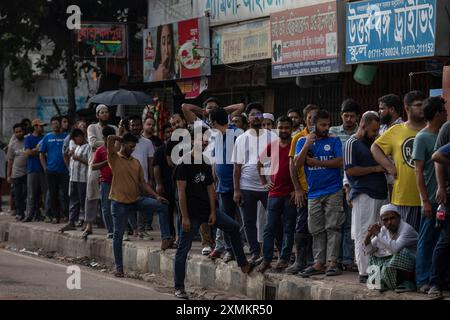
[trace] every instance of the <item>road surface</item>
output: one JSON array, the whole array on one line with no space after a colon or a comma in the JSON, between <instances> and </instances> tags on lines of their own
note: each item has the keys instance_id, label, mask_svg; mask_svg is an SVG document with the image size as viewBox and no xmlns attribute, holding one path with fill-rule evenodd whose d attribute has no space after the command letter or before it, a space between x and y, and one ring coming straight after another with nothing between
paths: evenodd
<instances>
[{"instance_id":1,"label":"road surface","mask_svg":"<svg viewBox=\"0 0 450 320\"><path fill-rule=\"evenodd\" d=\"M47 260L42 258L25 255L0 249L0 300L44 299L49 300L107 300L111 299L126 300L166 300L177 299L171 294L158 292L148 283L134 279L116 278L112 275L92 270L86 267L80 266L80 281L76 282L75 273L67 273L68 265ZM70 287L76 287L72 290L68 289L67 281ZM79 283L81 289L75 289Z\"/></svg>"}]
</instances>

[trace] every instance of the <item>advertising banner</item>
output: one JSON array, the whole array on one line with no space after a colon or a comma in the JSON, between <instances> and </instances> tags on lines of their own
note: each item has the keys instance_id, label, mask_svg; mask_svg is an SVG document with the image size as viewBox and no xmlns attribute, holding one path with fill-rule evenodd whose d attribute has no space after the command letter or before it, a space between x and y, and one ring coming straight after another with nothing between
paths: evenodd
<instances>
[{"instance_id":1,"label":"advertising banner","mask_svg":"<svg viewBox=\"0 0 450 320\"><path fill-rule=\"evenodd\" d=\"M217 27L212 31L213 61L213 65L234 63L271 58L270 39L270 24L268 19L243 24L224 27Z\"/></svg>"},{"instance_id":2,"label":"advertising banner","mask_svg":"<svg viewBox=\"0 0 450 320\"><path fill-rule=\"evenodd\" d=\"M163 25L153 28L145 29L143 33L143 58L144 82L150 82L179 79L198 77L205 75L209 75L211 71L210 51L209 46L209 26L207 18L199 18Z\"/></svg>"},{"instance_id":3,"label":"advertising banner","mask_svg":"<svg viewBox=\"0 0 450 320\"><path fill-rule=\"evenodd\" d=\"M200 78L196 78L185 80L177 81L177 84L181 91L185 96L185 99L194 99L198 97L202 92L208 89L208 80L205 76Z\"/></svg>"},{"instance_id":4,"label":"advertising banner","mask_svg":"<svg viewBox=\"0 0 450 320\"><path fill-rule=\"evenodd\" d=\"M272 70L272 78L294 77L297 76L339 72L338 45L338 22L336 1L274 13L270 16L271 32Z\"/></svg>"},{"instance_id":5,"label":"advertising banner","mask_svg":"<svg viewBox=\"0 0 450 320\"><path fill-rule=\"evenodd\" d=\"M347 31L346 36L346 63L348 64L425 57L435 55L436 23L436 0L392 0L388 1L378 0L347 3L346 14Z\"/></svg>"},{"instance_id":6,"label":"advertising banner","mask_svg":"<svg viewBox=\"0 0 450 320\"><path fill-rule=\"evenodd\" d=\"M284 10L318 4L330 1L328 0L197 0L193 2L193 12L195 16L203 16L206 12L210 18L210 22L212 26L229 23L253 19L267 17L272 13Z\"/></svg>"},{"instance_id":7,"label":"advertising banner","mask_svg":"<svg viewBox=\"0 0 450 320\"><path fill-rule=\"evenodd\" d=\"M81 29L75 31L77 43L78 55L85 58L90 57L121 58L125 58L127 50L126 35L126 29L125 25L121 24L86 23L81 25Z\"/></svg>"}]
</instances>

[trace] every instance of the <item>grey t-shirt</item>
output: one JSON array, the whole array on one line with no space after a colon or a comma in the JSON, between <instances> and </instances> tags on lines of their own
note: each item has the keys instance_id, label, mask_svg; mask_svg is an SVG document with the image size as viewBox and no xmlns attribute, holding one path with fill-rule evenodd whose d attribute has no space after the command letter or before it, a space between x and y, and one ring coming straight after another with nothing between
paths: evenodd
<instances>
[{"instance_id":1,"label":"grey t-shirt","mask_svg":"<svg viewBox=\"0 0 450 320\"><path fill-rule=\"evenodd\" d=\"M28 157L25 153L24 144L24 139L20 140L20 141L16 139L9 144L7 155L7 161L13 161L12 171L11 178L18 178L23 176L27 174L27 161Z\"/></svg>"},{"instance_id":2,"label":"grey t-shirt","mask_svg":"<svg viewBox=\"0 0 450 320\"><path fill-rule=\"evenodd\" d=\"M450 143L450 121L447 121L442 127L439 132L436 143L435 147L435 151L448 143ZM450 174L450 167L446 167L446 191L448 195L450 192L450 184L449 180Z\"/></svg>"},{"instance_id":3,"label":"grey t-shirt","mask_svg":"<svg viewBox=\"0 0 450 320\"><path fill-rule=\"evenodd\" d=\"M435 197L437 189L437 182L434 167L434 163L431 158L434 151L434 148L437 137L437 134L431 133L425 127L417 134L414 140L413 148L413 152L412 156L414 160L419 160L424 161L424 171L425 183L428 196L431 203L435 203Z\"/></svg>"},{"instance_id":4,"label":"grey t-shirt","mask_svg":"<svg viewBox=\"0 0 450 320\"><path fill-rule=\"evenodd\" d=\"M144 178L145 182L148 182L149 178L148 158L153 158L155 153L154 148L152 142L148 139L144 137L139 137L139 141L136 145L135 149L132 154L132 157L136 158L140 163L144 171Z\"/></svg>"}]
</instances>

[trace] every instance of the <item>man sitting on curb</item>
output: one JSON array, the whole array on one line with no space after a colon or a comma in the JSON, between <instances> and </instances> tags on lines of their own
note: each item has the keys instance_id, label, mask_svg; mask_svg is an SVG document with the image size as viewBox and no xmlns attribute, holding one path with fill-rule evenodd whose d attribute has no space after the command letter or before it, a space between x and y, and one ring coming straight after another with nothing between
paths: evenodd
<instances>
[{"instance_id":1,"label":"man sitting on curb","mask_svg":"<svg viewBox=\"0 0 450 320\"><path fill-rule=\"evenodd\" d=\"M381 291L389 289L398 292L412 291L415 289L414 280L415 257L418 235L412 226L401 219L398 209L395 205L388 204L381 207L380 213L383 226L376 224L370 226L364 242L366 254L369 254L369 271L373 265L380 268Z\"/></svg>"}]
</instances>

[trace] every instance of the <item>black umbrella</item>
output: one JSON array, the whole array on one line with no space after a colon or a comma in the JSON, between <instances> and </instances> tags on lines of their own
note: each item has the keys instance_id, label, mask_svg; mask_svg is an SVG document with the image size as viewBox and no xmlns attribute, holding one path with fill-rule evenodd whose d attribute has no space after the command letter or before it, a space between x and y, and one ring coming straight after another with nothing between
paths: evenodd
<instances>
[{"instance_id":1,"label":"black umbrella","mask_svg":"<svg viewBox=\"0 0 450 320\"><path fill-rule=\"evenodd\" d=\"M120 105L145 105L153 103L153 98L145 93L138 91L132 91L121 89L118 90L106 91L98 94L89 99L89 103L93 103L104 104L109 106Z\"/></svg>"}]
</instances>

